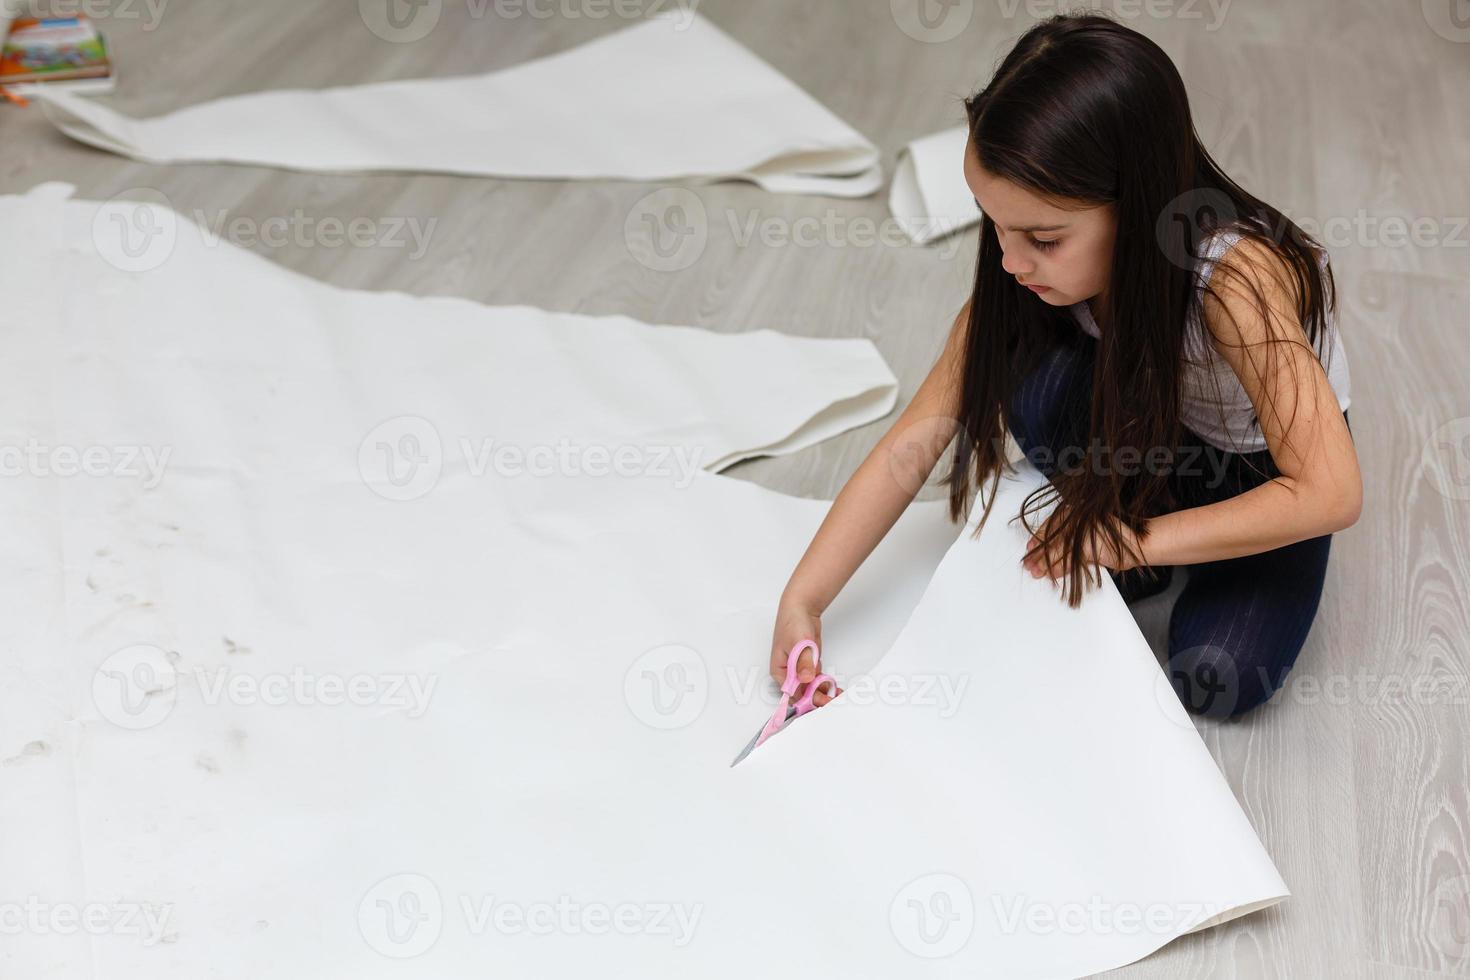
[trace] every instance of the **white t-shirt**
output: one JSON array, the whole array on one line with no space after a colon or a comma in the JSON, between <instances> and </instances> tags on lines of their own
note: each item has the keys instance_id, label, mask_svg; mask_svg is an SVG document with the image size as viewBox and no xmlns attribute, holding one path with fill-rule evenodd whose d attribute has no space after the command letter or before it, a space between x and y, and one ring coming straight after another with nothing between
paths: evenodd
<instances>
[{"instance_id":1,"label":"white t-shirt","mask_svg":"<svg viewBox=\"0 0 1470 980\"><path fill-rule=\"evenodd\" d=\"M1180 412L1181 422L1208 443L1229 452L1258 452L1270 448L1255 418L1255 409L1233 369L1214 346L1206 341L1207 333L1197 306L1190 314L1186 330ZM1350 374L1335 311L1331 311L1317 341L1317 351L1341 410L1346 411L1350 404ZM1222 255L1244 236L1234 231L1223 231L1206 241L1198 265L1198 295L1203 295L1204 287ZM1097 339L1101 334L1086 300L1070 307L1082 330ZM1325 253L1318 265L1326 268Z\"/></svg>"}]
</instances>

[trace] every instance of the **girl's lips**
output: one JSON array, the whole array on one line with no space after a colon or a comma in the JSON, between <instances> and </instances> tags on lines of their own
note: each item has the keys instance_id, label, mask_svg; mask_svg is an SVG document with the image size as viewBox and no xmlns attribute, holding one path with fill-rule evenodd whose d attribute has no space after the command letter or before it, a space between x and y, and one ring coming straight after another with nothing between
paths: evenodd
<instances>
[{"instance_id":1,"label":"girl's lips","mask_svg":"<svg viewBox=\"0 0 1470 980\"><path fill-rule=\"evenodd\" d=\"M1022 283L1025 287L1039 294L1048 291L1049 287L1040 286Z\"/></svg>"}]
</instances>

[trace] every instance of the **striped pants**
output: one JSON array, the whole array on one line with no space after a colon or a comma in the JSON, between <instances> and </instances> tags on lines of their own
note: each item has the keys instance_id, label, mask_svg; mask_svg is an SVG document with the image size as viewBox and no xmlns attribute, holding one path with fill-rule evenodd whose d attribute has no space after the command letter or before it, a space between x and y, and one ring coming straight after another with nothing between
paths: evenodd
<instances>
[{"instance_id":1,"label":"striped pants","mask_svg":"<svg viewBox=\"0 0 1470 980\"><path fill-rule=\"evenodd\" d=\"M1218 718L1238 716L1267 701L1282 687L1304 644L1319 606L1330 548L1330 534L1252 555L1185 566L1187 580L1173 607L1169 621L1167 673L1182 703L1191 713ZM1054 348L1022 383L1011 404L1011 433L1034 467L1048 475L1067 460L1068 447L1079 464L1088 434L1090 392L1097 339L1080 334L1075 342ZM1280 475L1268 451L1235 454L1212 447L1187 428L1175 454L1170 478L1180 508L1201 506L1237 495ZM1127 601L1164 591L1173 575L1173 566L1155 566L1160 581L1146 584L1137 570L1113 576Z\"/></svg>"}]
</instances>

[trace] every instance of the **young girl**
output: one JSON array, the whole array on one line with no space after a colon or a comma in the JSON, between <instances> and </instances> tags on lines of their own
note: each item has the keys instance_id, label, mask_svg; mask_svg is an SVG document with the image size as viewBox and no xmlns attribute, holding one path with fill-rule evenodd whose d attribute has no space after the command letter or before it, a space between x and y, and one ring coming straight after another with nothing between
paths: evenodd
<instances>
[{"instance_id":1,"label":"young girl","mask_svg":"<svg viewBox=\"0 0 1470 980\"><path fill-rule=\"evenodd\" d=\"M802 638L820 639L820 615L901 514L951 443L950 516L962 520L984 481L998 482L1005 461L1005 432L1051 482L1026 498L1021 515L1032 536L1023 566L1032 576L1049 578L1072 607L1107 568L1127 601L1164 590L1176 565L1190 566L1169 620L1169 675L1187 709L1217 718L1240 714L1267 700L1285 680L1318 609L1332 533L1356 523L1361 505L1361 478L1348 422L1349 373L1336 325L1332 277L1322 247L1276 209L1239 188L1211 159L1195 135L1183 82L1166 54L1146 37L1103 16L1062 14L1027 31L983 90L965 102L971 131L962 173L983 215L973 293L955 319L944 348L913 400L839 494L783 592L774 632L770 673L784 681L787 652ZM811 680L810 654L803 655L797 676ZM1044 522L1036 514L1054 501L1057 508Z\"/></svg>"}]
</instances>

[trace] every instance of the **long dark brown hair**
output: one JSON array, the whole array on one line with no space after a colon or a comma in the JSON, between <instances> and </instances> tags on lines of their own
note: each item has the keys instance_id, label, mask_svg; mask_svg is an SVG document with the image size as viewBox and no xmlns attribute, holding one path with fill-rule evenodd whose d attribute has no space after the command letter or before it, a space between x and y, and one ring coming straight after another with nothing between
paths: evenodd
<instances>
[{"instance_id":1,"label":"long dark brown hair","mask_svg":"<svg viewBox=\"0 0 1470 980\"><path fill-rule=\"evenodd\" d=\"M1227 229L1269 245L1282 260L1279 285L1294 302L1299 326L1276 323L1263 347L1300 342L1300 327L1315 349L1334 304L1332 278L1319 244L1276 209L1241 189L1210 158L1194 130L1185 86L1170 58L1150 39L1102 15L1057 15L1027 30L983 89L965 101L972 145L984 170L1070 209L1113 204L1117 221L1110 277L1097 318L1101 326L1090 396L1089 445L1106 447L1112 460L1126 450L1139 460L1161 447L1171 460L1183 434L1179 411L1186 328L1192 314L1201 325L1203 296L1220 293L1226 278L1245 288L1269 325L1275 321L1258 277L1226 273L1201 283L1195 265L1209 236ZM947 484L952 520L964 519L978 486L993 478L976 534L988 518L1005 459L1004 446L1014 391L1052 346L1077 336L1078 326L1065 308L1050 306L1004 271L994 224L987 215L982 221L971 307L962 361L959 431ZM1118 554L1130 553L1116 521L1141 534L1146 519L1178 508L1170 484L1170 466L1057 468L1049 483L1026 496L1020 516L1046 549L1059 549L1068 606L1077 607L1088 584L1101 584L1101 571L1083 561L1089 540L1107 541ZM1058 501L1053 518L1043 524L1035 514Z\"/></svg>"}]
</instances>

